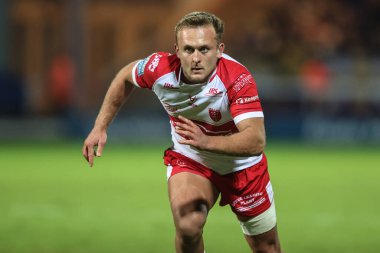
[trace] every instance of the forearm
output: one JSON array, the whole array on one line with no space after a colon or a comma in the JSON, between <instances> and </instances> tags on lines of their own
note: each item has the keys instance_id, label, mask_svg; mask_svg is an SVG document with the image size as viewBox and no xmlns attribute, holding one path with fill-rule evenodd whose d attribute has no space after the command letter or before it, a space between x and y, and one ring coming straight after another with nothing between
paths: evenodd
<instances>
[{"instance_id":1,"label":"forearm","mask_svg":"<svg viewBox=\"0 0 380 253\"><path fill-rule=\"evenodd\" d=\"M266 144L265 137L264 118L252 118L243 120L237 124L238 132L234 134L225 136L210 136L203 133L199 126L192 121L179 115L179 120L176 124L175 130L177 134L183 137L179 142L181 144L193 146L201 150L205 150L218 153L223 153L233 155L247 156L256 155L262 153Z\"/></svg>"},{"instance_id":2,"label":"forearm","mask_svg":"<svg viewBox=\"0 0 380 253\"><path fill-rule=\"evenodd\" d=\"M126 67L119 72L114 79L111 84L106 94L100 110L95 122L94 128L102 129L106 129L115 117L117 113L132 92L134 88L133 84L126 80Z\"/></svg>"},{"instance_id":3,"label":"forearm","mask_svg":"<svg viewBox=\"0 0 380 253\"><path fill-rule=\"evenodd\" d=\"M265 133L259 132L255 129L246 128L241 132L234 134L226 136L207 136L207 143L204 149L213 152L245 156L255 155L259 154L263 152L266 144L265 137Z\"/></svg>"}]
</instances>

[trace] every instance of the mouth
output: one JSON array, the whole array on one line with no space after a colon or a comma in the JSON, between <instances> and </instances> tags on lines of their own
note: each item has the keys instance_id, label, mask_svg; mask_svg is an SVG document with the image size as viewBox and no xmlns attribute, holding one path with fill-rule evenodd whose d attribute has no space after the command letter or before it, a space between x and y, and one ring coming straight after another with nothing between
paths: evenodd
<instances>
[{"instance_id":1,"label":"mouth","mask_svg":"<svg viewBox=\"0 0 380 253\"><path fill-rule=\"evenodd\" d=\"M194 72L199 72L203 70L203 68L199 67L195 67L191 68L191 71Z\"/></svg>"}]
</instances>

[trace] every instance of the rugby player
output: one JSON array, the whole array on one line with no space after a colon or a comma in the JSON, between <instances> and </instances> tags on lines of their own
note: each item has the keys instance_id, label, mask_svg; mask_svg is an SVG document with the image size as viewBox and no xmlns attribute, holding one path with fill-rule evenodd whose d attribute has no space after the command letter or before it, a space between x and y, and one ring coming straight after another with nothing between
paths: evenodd
<instances>
[{"instance_id":1,"label":"rugby player","mask_svg":"<svg viewBox=\"0 0 380 253\"><path fill-rule=\"evenodd\" d=\"M242 64L224 53L225 46L222 40L224 29L223 21L211 13L203 12L193 12L184 16L175 26L175 53L157 52L145 58L130 63L120 70L109 87L93 128L84 142L82 153L92 167L95 156L101 156L107 137L107 129L120 108L135 87L150 90L156 94L169 116L173 146L165 151L164 162L167 167L169 197L176 230L175 244L176 252L181 253L189 252L198 253L205 252L202 233L209 212L221 194L220 206L229 205L236 215L249 246L253 252L281 252L276 223L276 215L272 185L271 185L264 148L266 144L264 117L254 78Z\"/></svg>"}]
</instances>

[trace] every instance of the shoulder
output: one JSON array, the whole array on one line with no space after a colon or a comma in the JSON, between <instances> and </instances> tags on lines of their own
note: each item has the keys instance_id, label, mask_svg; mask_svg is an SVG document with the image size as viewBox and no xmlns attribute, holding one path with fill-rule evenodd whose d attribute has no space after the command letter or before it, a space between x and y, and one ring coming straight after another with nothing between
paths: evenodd
<instances>
[{"instance_id":1,"label":"shoulder","mask_svg":"<svg viewBox=\"0 0 380 253\"><path fill-rule=\"evenodd\" d=\"M179 60L175 54L171 54L166 52L157 52L152 54L144 59L139 61L137 67L138 76L139 75L145 74L145 70L146 71L153 73L160 73L165 74L165 72L170 72L174 70L177 66L178 65L179 67Z\"/></svg>"},{"instance_id":2,"label":"shoulder","mask_svg":"<svg viewBox=\"0 0 380 253\"><path fill-rule=\"evenodd\" d=\"M145 88L151 88L157 79L171 72L177 72L180 67L180 62L178 58L175 54L171 54L166 52L156 52L143 59L139 60L136 64L133 71L134 82L137 86Z\"/></svg>"},{"instance_id":3,"label":"shoulder","mask_svg":"<svg viewBox=\"0 0 380 253\"><path fill-rule=\"evenodd\" d=\"M226 54L223 54L222 58L219 60L217 68L217 74L226 87L228 89L229 89L242 82L244 83L247 82L254 82L252 75L246 67L242 64L233 58Z\"/></svg>"}]
</instances>

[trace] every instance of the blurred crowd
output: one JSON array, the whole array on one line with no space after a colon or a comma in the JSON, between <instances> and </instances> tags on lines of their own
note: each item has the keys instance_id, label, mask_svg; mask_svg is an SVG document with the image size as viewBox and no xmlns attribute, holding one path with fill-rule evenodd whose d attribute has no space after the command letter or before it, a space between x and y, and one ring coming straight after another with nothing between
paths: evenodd
<instances>
[{"instance_id":1,"label":"blurred crowd","mask_svg":"<svg viewBox=\"0 0 380 253\"><path fill-rule=\"evenodd\" d=\"M248 17L241 20L242 24L237 24L230 36L234 43L233 52L242 56L247 55L250 59L254 59L255 63L264 64L269 68L275 68L281 72L289 73L296 73L303 63L311 59L326 61L332 58L347 57L378 57L380 52L380 5L380 1L374 0L361 1L357 0L337 1L322 0L316 1L295 0L285 1L269 0L271 1L258 1L264 3L256 9L243 8L242 13L237 11L235 19L242 15ZM240 29L239 36L233 34Z\"/></svg>"},{"instance_id":2,"label":"blurred crowd","mask_svg":"<svg viewBox=\"0 0 380 253\"><path fill-rule=\"evenodd\" d=\"M164 50L173 51L173 27L176 21L187 12L195 10L204 10L213 12L226 21L225 43L227 53L238 59L256 73L264 73L268 75L292 77L294 81L300 79L308 86L308 92L317 95L331 83L330 75L332 71L340 71L358 76L363 80L379 77L371 72L372 62L379 58L380 50L380 1L376 0L321 0L317 1L307 0L242 0L238 1L218 0L205 1L201 0L186 1L167 0L158 2L150 0L96 0L78 1L16 0L3 2L0 6L2 17L0 21L0 58L6 59L0 62L0 114L9 116L26 114L57 115L72 110L96 110L112 77L121 66L131 60L149 55L152 51ZM344 67L348 60L350 67Z\"/></svg>"}]
</instances>

